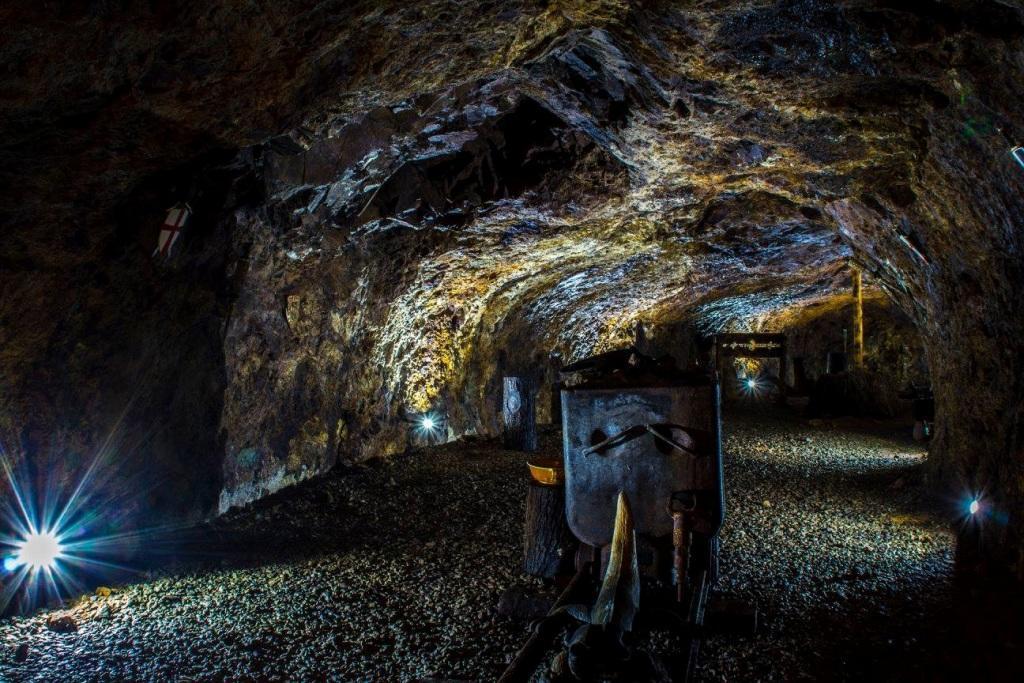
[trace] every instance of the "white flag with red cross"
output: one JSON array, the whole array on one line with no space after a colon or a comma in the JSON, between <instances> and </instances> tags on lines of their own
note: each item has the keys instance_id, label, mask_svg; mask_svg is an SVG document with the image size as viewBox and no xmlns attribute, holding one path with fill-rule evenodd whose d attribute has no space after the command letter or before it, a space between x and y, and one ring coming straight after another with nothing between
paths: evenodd
<instances>
[{"instance_id":1,"label":"white flag with red cross","mask_svg":"<svg viewBox=\"0 0 1024 683\"><path fill-rule=\"evenodd\" d=\"M173 248L192 212L191 207L186 203L179 203L169 210L159 233L158 244L153 254L154 258L159 254L165 257L169 257Z\"/></svg>"}]
</instances>

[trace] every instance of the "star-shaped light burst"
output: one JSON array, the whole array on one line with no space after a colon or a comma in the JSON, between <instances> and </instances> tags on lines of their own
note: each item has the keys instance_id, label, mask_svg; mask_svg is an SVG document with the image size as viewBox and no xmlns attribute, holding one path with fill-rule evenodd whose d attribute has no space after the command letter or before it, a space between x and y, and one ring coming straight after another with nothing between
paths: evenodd
<instances>
[{"instance_id":1,"label":"star-shaped light burst","mask_svg":"<svg viewBox=\"0 0 1024 683\"><path fill-rule=\"evenodd\" d=\"M4 573L8 575L1 584L4 590L0 594L0 613L19 593L28 604L36 604L41 596L61 596L74 588L68 570L70 565L81 560L74 547L79 544L67 542L68 529L64 523L68 507L57 516L35 511L41 506L36 506L14 475L9 459L0 450L0 458L7 481L0 480L0 487L10 494L0 516L0 556Z\"/></svg>"},{"instance_id":2,"label":"star-shaped light burst","mask_svg":"<svg viewBox=\"0 0 1024 683\"><path fill-rule=\"evenodd\" d=\"M0 444L0 468L5 476L0 478L0 592L0 614L16 598L26 606L34 606L50 598L62 598L84 589L86 581L115 572L127 571L126 567L111 562L136 545L141 536L151 534L149 530L109 535L104 535L100 530L110 531L119 527L120 511L127 509L124 500L116 500L100 493L111 489L106 485L113 472L114 438L113 431L70 492L61 489L59 476L46 477L30 476L22 459L14 459Z\"/></svg>"},{"instance_id":3,"label":"star-shaped light burst","mask_svg":"<svg viewBox=\"0 0 1024 683\"><path fill-rule=\"evenodd\" d=\"M742 380L741 385L745 393L749 395L755 395L759 394L762 388L762 381L757 377L753 376L749 376Z\"/></svg>"},{"instance_id":4,"label":"star-shaped light burst","mask_svg":"<svg viewBox=\"0 0 1024 683\"><path fill-rule=\"evenodd\" d=\"M14 505L5 510L5 531L9 532L0 538L0 555L4 572L12 575L2 583L4 589L0 596L0 613L4 610L19 591L24 591L30 602L35 602L40 593L61 595L62 588L67 588L64 575L66 556L62 534L54 528L38 524L36 516L29 514L30 506L15 481L5 458L4 462L8 485L13 493Z\"/></svg>"},{"instance_id":5,"label":"star-shaped light burst","mask_svg":"<svg viewBox=\"0 0 1024 683\"><path fill-rule=\"evenodd\" d=\"M970 487L959 495L949 501L950 505L959 511L958 525L963 529L994 524L998 526L1005 525L1009 519L1008 515L999 508L992 496L985 491Z\"/></svg>"},{"instance_id":6,"label":"star-shaped light burst","mask_svg":"<svg viewBox=\"0 0 1024 683\"><path fill-rule=\"evenodd\" d=\"M441 431L442 425L442 418L435 411L422 414L415 418L414 422L416 431L420 436L429 437L433 437Z\"/></svg>"}]
</instances>

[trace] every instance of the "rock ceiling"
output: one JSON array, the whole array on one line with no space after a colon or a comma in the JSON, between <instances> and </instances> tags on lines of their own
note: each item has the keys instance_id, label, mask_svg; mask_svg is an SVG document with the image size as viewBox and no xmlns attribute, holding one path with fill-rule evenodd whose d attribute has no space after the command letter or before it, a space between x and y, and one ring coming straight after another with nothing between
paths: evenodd
<instances>
[{"instance_id":1,"label":"rock ceiling","mask_svg":"<svg viewBox=\"0 0 1024 683\"><path fill-rule=\"evenodd\" d=\"M599 2L565 1L520 3L222 3L122 16L105 5L82 15L0 10L6 25L21 25L0 48L6 64L1 182L6 186L2 326L5 439L29 453L53 441L85 451L131 399L128 423L160 422L151 450L193 508L237 504L346 460L404 445L409 414L443 412L453 433L493 429L497 377L546 363L551 351L571 359L630 341L637 326L691 325L700 330L773 328L806 306L826 305L846 291L850 263L865 269L867 286L890 297L923 330L941 406L969 419L939 434L938 451L952 451L977 434L997 429L1000 453L1016 447L1020 435L993 422L977 380L1019 408L1022 388L999 373L1022 366L1021 352L1006 345L1020 330L1014 282L1021 282L1019 221L1024 174L1007 152L1019 140L1022 13L1013 3L900 1ZM149 258L161 210L185 194L193 197L197 216L175 260L158 265ZM989 466L949 456L954 478L977 466L996 481L1012 476L1004 464ZM947 357L952 347L980 358L970 372Z\"/></svg>"}]
</instances>

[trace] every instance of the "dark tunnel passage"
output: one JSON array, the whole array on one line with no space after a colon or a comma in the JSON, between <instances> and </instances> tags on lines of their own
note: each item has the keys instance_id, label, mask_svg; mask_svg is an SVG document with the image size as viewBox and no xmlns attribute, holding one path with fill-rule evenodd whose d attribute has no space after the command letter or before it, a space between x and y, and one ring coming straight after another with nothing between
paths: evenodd
<instances>
[{"instance_id":1,"label":"dark tunnel passage","mask_svg":"<svg viewBox=\"0 0 1024 683\"><path fill-rule=\"evenodd\" d=\"M1022 273L1024 9L1014 0L703 0L682 3L597 0L384 3L299 0L272 4L241 2L3 7L0 159L0 497L0 678L19 680L495 680L516 667L532 621L583 587L535 669L539 680L607 680L600 667L631 666L618 680L1016 679L1024 573L1024 369ZM761 628L740 638L716 631L726 622L732 604L757 609ZM664 604L687 628L668 637L645 636L649 606ZM579 397L609 391L608 405ZM543 570L529 554L548 548Z\"/></svg>"}]
</instances>

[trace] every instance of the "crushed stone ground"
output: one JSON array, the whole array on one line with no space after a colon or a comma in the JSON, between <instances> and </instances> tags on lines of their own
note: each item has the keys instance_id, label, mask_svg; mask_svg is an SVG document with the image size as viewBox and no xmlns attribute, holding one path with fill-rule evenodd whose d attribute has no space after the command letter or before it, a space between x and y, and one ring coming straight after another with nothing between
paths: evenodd
<instances>
[{"instance_id":1,"label":"crushed stone ground","mask_svg":"<svg viewBox=\"0 0 1024 683\"><path fill-rule=\"evenodd\" d=\"M527 634L525 622L500 615L495 608L506 589L524 585L551 592L520 573L520 547L526 483L525 455L502 450L496 441L477 439L443 445L310 481L194 531L162 568L107 591L74 599L64 608L0 620L0 681L173 680L182 681L265 680L412 681L422 679L495 680ZM816 424L777 414L726 414L727 522L722 534L721 590L758 604L762 627L755 638L713 637L703 645L698 676L703 681L802 680L932 680L942 661L943 626L950 600L953 542L949 529L928 509L921 489L924 451L891 423L845 422ZM47 627L47 619L64 614L74 619L78 631L59 633ZM547 433L542 450L560 453L558 435Z\"/></svg>"}]
</instances>

